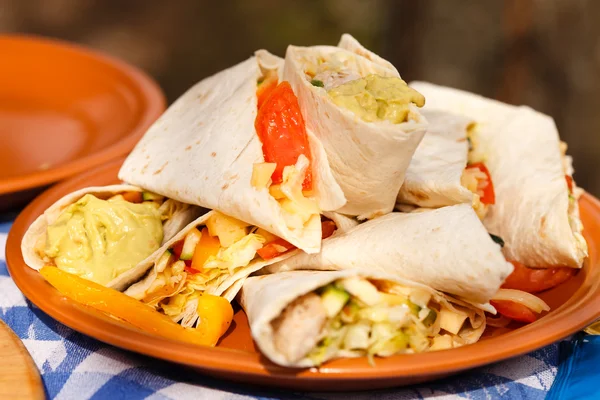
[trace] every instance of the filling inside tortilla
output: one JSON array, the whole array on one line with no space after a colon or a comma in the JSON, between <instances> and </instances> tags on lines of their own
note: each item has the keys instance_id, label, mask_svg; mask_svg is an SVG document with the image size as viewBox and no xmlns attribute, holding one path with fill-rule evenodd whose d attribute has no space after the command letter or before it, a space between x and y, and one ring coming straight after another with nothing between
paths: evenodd
<instances>
[{"instance_id":1,"label":"filling inside tortilla","mask_svg":"<svg viewBox=\"0 0 600 400\"><path fill-rule=\"evenodd\" d=\"M149 192L131 191L112 195L88 194L64 208L56 220L48 226L44 235L40 236L34 250L46 264L56 266L60 269L103 285L107 284L121 274L133 268L159 248L164 240L164 225L183 204Z\"/></svg>"},{"instance_id":2,"label":"filling inside tortilla","mask_svg":"<svg viewBox=\"0 0 600 400\"><path fill-rule=\"evenodd\" d=\"M414 353L458 347L468 343L468 335L483 324L483 320L477 317L473 311L458 305L453 305L422 289L404 287L382 281L354 277L341 279L300 297L288 305L276 319L271 322L275 348L292 363L307 358L317 365L336 357L387 356L404 353Z\"/></svg>"},{"instance_id":3,"label":"filling inside tortilla","mask_svg":"<svg viewBox=\"0 0 600 400\"><path fill-rule=\"evenodd\" d=\"M575 182L572 177L573 173L572 158L566 155L567 147L567 143L560 141L560 147L561 155L565 177L569 191L569 200L568 213L570 226L577 243L578 248L583 251L587 252L587 244L582 234L583 228L579 213L578 200L582 193L582 190L576 186Z\"/></svg>"},{"instance_id":4,"label":"filling inside tortilla","mask_svg":"<svg viewBox=\"0 0 600 400\"><path fill-rule=\"evenodd\" d=\"M307 132L297 99L288 82L278 82L278 78L274 71L269 71L258 80L257 89L258 111L255 123L256 132L261 142L265 162L254 164L251 182L252 186L259 190L267 189L273 198L279 203L286 225L291 229L318 230L320 210L312 194L313 183L312 158Z\"/></svg>"},{"instance_id":5,"label":"filling inside tortilla","mask_svg":"<svg viewBox=\"0 0 600 400\"><path fill-rule=\"evenodd\" d=\"M467 165L461 177L461 184L466 188L473 193L473 197L472 206L481 220L483 220L488 212L489 206L495 204L495 196L493 184L490 174L485 164L485 156L479 144L476 125L473 124L467 128L467 139L469 146L468 152Z\"/></svg>"},{"instance_id":6,"label":"filling inside tortilla","mask_svg":"<svg viewBox=\"0 0 600 400\"><path fill-rule=\"evenodd\" d=\"M197 323L198 315L196 311L198 299L205 291L211 294L228 279L233 277L254 261L270 260L296 248L290 243L266 231L218 212L213 211L206 223L189 231L184 238L174 243L168 250L164 252L144 279L130 287L125 293L161 311L184 326L191 327ZM323 233L330 236L336 228L332 221L324 220L321 225Z\"/></svg>"},{"instance_id":7,"label":"filling inside tortilla","mask_svg":"<svg viewBox=\"0 0 600 400\"><path fill-rule=\"evenodd\" d=\"M395 124L417 119L415 113L411 111L411 105L422 107L425 103L425 97L410 87L401 78L390 76L383 76L364 71L356 61L357 56L343 52L335 52L326 58L322 56L303 59L305 78L314 86L323 88L329 97L337 106L347 109L366 122L381 122L386 121Z\"/></svg>"}]
</instances>

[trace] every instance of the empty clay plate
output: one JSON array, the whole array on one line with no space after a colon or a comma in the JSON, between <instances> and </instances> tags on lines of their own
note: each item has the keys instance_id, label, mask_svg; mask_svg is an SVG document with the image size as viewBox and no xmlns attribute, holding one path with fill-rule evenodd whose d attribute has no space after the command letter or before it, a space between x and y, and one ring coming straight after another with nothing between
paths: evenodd
<instances>
[{"instance_id":1,"label":"empty clay plate","mask_svg":"<svg viewBox=\"0 0 600 400\"><path fill-rule=\"evenodd\" d=\"M78 304L64 297L44 280L39 273L25 265L20 248L22 238L28 226L47 208L64 195L80 188L116 183L120 160L62 183L45 192L27 207L15 221L8 238L6 253L9 272L24 295L41 309L57 320L82 333L119 347L196 368L206 374L242 382L306 390L339 390L344 391L398 386L426 381L523 354L557 341L583 328L600 316L600 267L598 249L600 242L600 201L589 195L584 195L580 202L581 214L591 254L585 266L574 278L540 295L553 309L537 321L527 326L487 330L482 340L475 344L454 349L428 353L394 356L384 359L376 358L374 367L364 358L338 360L326 363L321 368L301 369L289 369L275 365L257 352L253 344L245 314L237 306L234 322L217 347L212 348L171 341L139 331L130 325Z\"/></svg>"},{"instance_id":2,"label":"empty clay plate","mask_svg":"<svg viewBox=\"0 0 600 400\"><path fill-rule=\"evenodd\" d=\"M0 209L4 210L29 197L39 188L102 164L128 153L151 124L165 110L165 100L160 88L143 72L118 60L86 49L58 41L26 36L0 36L0 190Z\"/></svg>"}]
</instances>

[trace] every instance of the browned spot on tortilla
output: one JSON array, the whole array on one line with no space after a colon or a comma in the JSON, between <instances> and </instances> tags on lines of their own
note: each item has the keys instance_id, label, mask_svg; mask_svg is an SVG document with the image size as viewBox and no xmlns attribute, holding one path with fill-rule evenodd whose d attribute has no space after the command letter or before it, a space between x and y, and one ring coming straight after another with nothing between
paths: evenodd
<instances>
[{"instance_id":1,"label":"browned spot on tortilla","mask_svg":"<svg viewBox=\"0 0 600 400\"><path fill-rule=\"evenodd\" d=\"M429 198L429 196L427 194L417 191L409 189L408 188L408 193L412 196L419 200L424 201L428 200Z\"/></svg>"},{"instance_id":2,"label":"browned spot on tortilla","mask_svg":"<svg viewBox=\"0 0 600 400\"><path fill-rule=\"evenodd\" d=\"M212 92L212 89L209 89L208 91L204 93L198 94L197 98L199 103L203 103L209 96Z\"/></svg>"},{"instance_id":3,"label":"browned spot on tortilla","mask_svg":"<svg viewBox=\"0 0 600 400\"><path fill-rule=\"evenodd\" d=\"M465 137L461 138L460 138L455 141L457 142L463 142L467 141L467 138Z\"/></svg>"},{"instance_id":4,"label":"browned spot on tortilla","mask_svg":"<svg viewBox=\"0 0 600 400\"><path fill-rule=\"evenodd\" d=\"M326 118L330 118L330 117L329 113L325 111L324 114Z\"/></svg>"},{"instance_id":5,"label":"browned spot on tortilla","mask_svg":"<svg viewBox=\"0 0 600 400\"><path fill-rule=\"evenodd\" d=\"M211 155L211 157L216 157L217 153L216 152L212 152Z\"/></svg>"},{"instance_id":6,"label":"browned spot on tortilla","mask_svg":"<svg viewBox=\"0 0 600 400\"><path fill-rule=\"evenodd\" d=\"M440 230L442 228L438 226L438 227L433 228L432 231L432 232L436 232Z\"/></svg>"},{"instance_id":7,"label":"browned spot on tortilla","mask_svg":"<svg viewBox=\"0 0 600 400\"><path fill-rule=\"evenodd\" d=\"M146 163L142 168L140 172L143 174L145 173L149 165L149 163Z\"/></svg>"},{"instance_id":8,"label":"browned spot on tortilla","mask_svg":"<svg viewBox=\"0 0 600 400\"><path fill-rule=\"evenodd\" d=\"M197 125L198 127L202 127L204 124L203 120L202 122L201 120Z\"/></svg>"},{"instance_id":9,"label":"browned spot on tortilla","mask_svg":"<svg viewBox=\"0 0 600 400\"><path fill-rule=\"evenodd\" d=\"M189 145L184 149L187 151L191 150L192 146L190 145Z\"/></svg>"},{"instance_id":10,"label":"browned spot on tortilla","mask_svg":"<svg viewBox=\"0 0 600 400\"><path fill-rule=\"evenodd\" d=\"M168 163L168 161L164 163L158 170L154 171L153 175L155 175L160 174L167 165Z\"/></svg>"},{"instance_id":11,"label":"browned spot on tortilla","mask_svg":"<svg viewBox=\"0 0 600 400\"><path fill-rule=\"evenodd\" d=\"M235 175L231 176L230 180L235 180L239 178L239 174L233 174Z\"/></svg>"},{"instance_id":12,"label":"browned spot on tortilla","mask_svg":"<svg viewBox=\"0 0 600 400\"><path fill-rule=\"evenodd\" d=\"M146 155L146 159L150 159L150 156L148 155Z\"/></svg>"},{"instance_id":13,"label":"browned spot on tortilla","mask_svg":"<svg viewBox=\"0 0 600 400\"><path fill-rule=\"evenodd\" d=\"M546 216L542 216L540 220L539 236L542 238L545 238L545 232L544 234L546 221Z\"/></svg>"},{"instance_id":14,"label":"browned spot on tortilla","mask_svg":"<svg viewBox=\"0 0 600 400\"><path fill-rule=\"evenodd\" d=\"M199 145L201 142L201 140L198 140L194 143L197 145Z\"/></svg>"},{"instance_id":15,"label":"browned spot on tortilla","mask_svg":"<svg viewBox=\"0 0 600 400\"><path fill-rule=\"evenodd\" d=\"M229 187L229 183L225 183L221 188L223 190L227 189Z\"/></svg>"}]
</instances>

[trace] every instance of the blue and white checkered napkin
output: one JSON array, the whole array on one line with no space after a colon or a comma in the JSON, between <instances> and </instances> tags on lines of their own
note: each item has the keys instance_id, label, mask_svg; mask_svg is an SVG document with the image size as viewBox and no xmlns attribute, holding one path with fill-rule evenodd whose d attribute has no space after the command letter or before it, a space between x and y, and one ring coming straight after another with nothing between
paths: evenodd
<instances>
[{"instance_id":1,"label":"blue and white checkered napkin","mask_svg":"<svg viewBox=\"0 0 600 400\"><path fill-rule=\"evenodd\" d=\"M1 223L0 228L0 318L10 326L23 341L41 373L48 396L53 399L180 399L318 399L411 399L415 398L442 399L458 398L481 399L509 398L514 399L543 399L550 388L557 372L558 356L558 345L549 346L525 356L489 366L443 380L412 387L377 391L346 393L303 393L246 386L207 377L169 363L134 354L102 343L79 333L55 321L24 298L8 274L4 260L4 248L10 223Z\"/></svg>"}]
</instances>

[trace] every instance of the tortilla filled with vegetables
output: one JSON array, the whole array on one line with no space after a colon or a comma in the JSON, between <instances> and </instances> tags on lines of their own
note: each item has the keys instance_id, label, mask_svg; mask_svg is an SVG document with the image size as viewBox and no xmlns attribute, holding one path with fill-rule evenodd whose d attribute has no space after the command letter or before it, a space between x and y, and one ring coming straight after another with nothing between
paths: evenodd
<instances>
[{"instance_id":1,"label":"tortilla filled with vegetables","mask_svg":"<svg viewBox=\"0 0 600 400\"><path fill-rule=\"evenodd\" d=\"M35 220L24 235L21 246L26 264L37 271L46 265L53 265L65 271L114 289L121 290L144 274L143 261L148 258L181 229L201 213L201 209L128 185L114 185L110 186L85 188L72 193L57 201Z\"/></svg>"},{"instance_id":2,"label":"tortilla filled with vegetables","mask_svg":"<svg viewBox=\"0 0 600 400\"><path fill-rule=\"evenodd\" d=\"M480 218L484 218L489 208L495 201L494 186L485 163L485 158L480 148L473 119L460 115L432 109L427 106L421 111L429 123L428 131L416 151L407 171L405 180L398 196L398 203L415 205L420 207L435 208L462 203L471 203Z\"/></svg>"},{"instance_id":3,"label":"tortilla filled with vegetables","mask_svg":"<svg viewBox=\"0 0 600 400\"><path fill-rule=\"evenodd\" d=\"M557 128L552 118L525 106L513 106L462 91L422 82L414 82L412 86L427 96L429 108L461 114L476 121L477 138L485 156L485 163L493 181L495 194L495 205L491 207L483 223L488 231L502 238L504 242L503 251L507 259L531 268L581 267L587 255L587 245L582 233L583 228L579 215L578 198L583 191L575 186L572 176L573 172L571 157L566 156L566 145L560 141Z\"/></svg>"},{"instance_id":4,"label":"tortilla filled with vegetables","mask_svg":"<svg viewBox=\"0 0 600 400\"><path fill-rule=\"evenodd\" d=\"M263 50L247 60L203 80L191 88L166 111L146 133L122 166L119 178L180 201L220 211L234 218L262 228L308 252L316 252L320 249L321 235L320 212L337 209L345 204L345 199L330 170L325 152L320 144L306 127L300 111L297 99L288 82L281 81L280 74L283 60Z\"/></svg>"},{"instance_id":5,"label":"tortilla filled with vegetables","mask_svg":"<svg viewBox=\"0 0 600 400\"><path fill-rule=\"evenodd\" d=\"M198 320L198 299L204 294L226 297L231 302L246 277L265 266L290 256L294 246L263 229L238 220L216 211L210 211L189 224L157 251L147 267L148 272L144 278L127 289L125 293L162 312L186 327L194 326ZM331 220L322 222L324 232L331 236L335 228Z\"/></svg>"},{"instance_id":6,"label":"tortilla filled with vegetables","mask_svg":"<svg viewBox=\"0 0 600 400\"><path fill-rule=\"evenodd\" d=\"M317 254L298 253L283 261L265 268L264 273L302 269L323 270L340 270L357 269L362 271L384 273L394 277L411 280L476 303L486 303L493 297L513 268L504 258L500 247L489 235L469 203L412 213L392 213L361 224L352 229L323 241L321 252Z\"/></svg>"},{"instance_id":7,"label":"tortilla filled with vegetables","mask_svg":"<svg viewBox=\"0 0 600 400\"><path fill-rule=\"evenodd\" d=\"M369 58L362 55L369 50L352 47L353 51L333 46L298 47L288 46L282 78L289 82L298 99L301 111L307 127L321 142L326 152L334 177L343 190L347 203L336 211L362 219L372 218L392 211L411 158L426 131L427 123L418 110L426 101L421 94L407 86L395 70L373 61L374 54Z\"/></svg>"},{"instance_id":8,"label":"tortilla filled with vegetables","mask_svg":"<svg viewBox=\"0 0 600 400\"><path fill-rule=\"evenodd\" d=\"M426 286L409 281L374 273L347 270L322 272L308 271L294 271L248 278L245 282L240 297L240 302L246 312L254 341L264 355L277 364L289 367L307 367L318 366L330 359L368 356L372 358L453 348L477 342L485 328L484 312L476 307L437 292Z\"/></svg>"}]
</instances>

